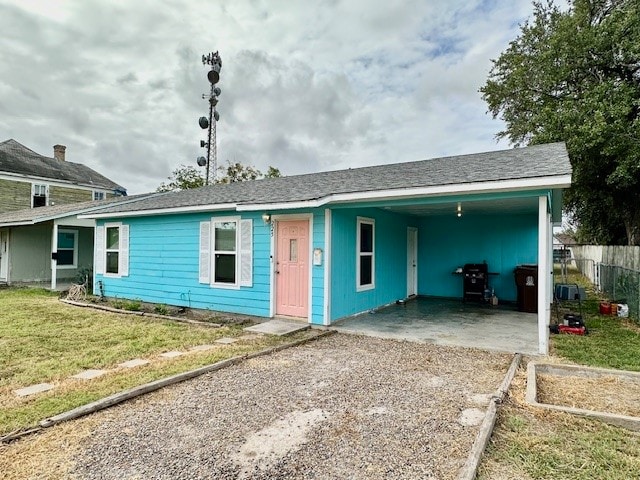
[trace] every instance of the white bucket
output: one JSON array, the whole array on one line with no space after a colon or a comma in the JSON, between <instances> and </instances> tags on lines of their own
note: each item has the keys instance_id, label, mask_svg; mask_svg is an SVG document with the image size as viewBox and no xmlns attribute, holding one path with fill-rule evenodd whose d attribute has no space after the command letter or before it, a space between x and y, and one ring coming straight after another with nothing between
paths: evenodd
<instances>
[{"instance_id":1,"label":"white bucket","mask_svg":"<svg viewBox=\"0 0 640 480\"><path fill-rule=\"evenodd\" d=\"M618 317L627 318L629 314L629 308L627 304L618 304L618 311L617 313Z\"/></svg>"}]
</instances>

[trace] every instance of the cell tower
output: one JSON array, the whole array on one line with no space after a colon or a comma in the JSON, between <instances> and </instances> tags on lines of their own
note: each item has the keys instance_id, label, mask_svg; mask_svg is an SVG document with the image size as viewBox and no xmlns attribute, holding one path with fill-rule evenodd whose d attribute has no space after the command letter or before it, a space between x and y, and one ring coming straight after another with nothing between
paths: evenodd
<instances>
[{"instance_id":1,"label":"cell tower","mask_svg":"<svg viewBox=\"0 0 640 480\"><path fill-rule=\"evenodd\" d=\"M201 140L200 146L207 149L207 157L201 156L197 158L197 163L200 167L206 166L205 186L209 184L210 180L215 184L217 169L216 123L219 119L219 114L216 108L221 89L215 85L219 82L222 63L218 51L201 56L203 65L210 65L210 70L207 74L208 81L210 82L210 91L209 95L203 94L201 98L209 100L209 114L208 118L203 116L199 118L199 126L204 130L208 130L208 141Z\"/></svg>"}]
</instances>

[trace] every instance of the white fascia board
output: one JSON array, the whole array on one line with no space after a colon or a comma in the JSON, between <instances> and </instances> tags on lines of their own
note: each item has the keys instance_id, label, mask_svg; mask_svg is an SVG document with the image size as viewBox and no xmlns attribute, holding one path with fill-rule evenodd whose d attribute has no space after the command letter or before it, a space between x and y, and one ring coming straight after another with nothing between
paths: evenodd
<instances>
[{"instance_id":1,"label":"white fascia board","mask_svg":"<svg viewBox=\"0 0 640 480\"><path fill-rule=\"evenodd\" d=\"M293 202L272 203L242 204L237 206L237 211L273 210L299 209L304 208L312 208L319 207L331 202L326 200L333 196L329 196L318 200L297 201Z\"/></svg>"},{"instance_id":2,"label":"white fascia board","mask_svg":"<svg viewBox=\"0 0 640 480\"><path fill-rule=\"evenodd\" d=\"M498 181L443 185L405 189L397 189L337 194L329 195L321 199L316 199L308 201L238 205L237 211L269 210L309 208L318 207L333 203L345 203L363 201L407 199L430 196L437 196L461 194L494 193L533 190L543 188L568 188L571 184L571 175L556 176Z\"/></svg>"},{"instance_id":3,"label":"white fascia board","mask_svg":"<svg viewBox=\"0 0 640 480\"><path fill-rule=\"evenodd\" d=\"M81 214L106 208L117 205L122 205L142 200L143 199L131 199L129 200L124 200L116 202L113 202L109 205L96 205L66 212L50 215L38 217L31 220L20 222L13 222L17 225L28 225L40 223L47 221L70 217L76 217L79 219L86 219L90 217ZM128 198L124 196L123 199Z\"/></svg>"},{"instance_id":4,"label":"white fascia board","mask_svg":"<svg viewBox=\"0 0 640 480\"><path fill-rule=\"evenodd\" d=\"M34 176L30 176L22 174L17 174L6 172L0 173L0 179L5 180L22 182L27 183L46 184L52 186L69 188L67 187L72 187L79 190L94 191L103 191L106 193L114 192L115 188L113 188L102 186L75 183L68 181L53 179L45 177Z\"/></svg>"},{"instance_id":5,"label":"white fascia board","mask_svg":"<svg viewBox=\"0 0 640 480\"><path fill-rule=\"evenodd\" d=\"M233 203L227 204L202 205L168 208L163 208L144 210L138 210L125 212L102 213L82 215L77 218L99 219L102 218L119 218L143 216L156 215L164 215L185 213L204 212L211 211L236 210L237 205ZM111 208L109 207L101 207L104 208Z\"/></svg>"},{"instance_id":6,"label":"white fascia board","mask_svg":"<svg viewBox=\"0 0 640 480\"><path fill-rule=\"evenodd\" d=\"M9 227L20 226L33 225L39 222L32 220L25 220L27 221L6 222L0 223L0 228Z\"/></svg>"},{"instance_id":7,"label":"white fascia board","mask_svg":"<svg viewBox=\"0 0 640 480\"><path fill-rule=\"evenodd\" d=\"M12 222L0 223L0 227L21 226L29 225L33 225L44 222L53 220L57 220L67 218L71 218L75 217L80 218L77 214L83 212L89 211L92 209L83 209L76 212L70 212L62 213L55 215L51 215L33 218L34 219Z\"/></svg>"}]
</instances>

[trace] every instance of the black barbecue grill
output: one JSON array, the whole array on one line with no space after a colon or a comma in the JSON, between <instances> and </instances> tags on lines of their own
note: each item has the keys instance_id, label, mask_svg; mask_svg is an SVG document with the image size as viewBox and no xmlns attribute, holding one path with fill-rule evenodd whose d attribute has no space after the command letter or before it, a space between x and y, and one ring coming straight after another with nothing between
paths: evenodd
<instances>
[{"instance_id":1,"label":"black barbecue grill","mask_svg":"<svg viewBox=\"0 0 640 480\"><path fill-rule=\"evenodd\" d=\"M485 300L485 290L488 289L488 266L485 262L481 264L465 264L462 271L463 277L463 302L468 300L481 302Z\"/></svg>"}]
</instances>

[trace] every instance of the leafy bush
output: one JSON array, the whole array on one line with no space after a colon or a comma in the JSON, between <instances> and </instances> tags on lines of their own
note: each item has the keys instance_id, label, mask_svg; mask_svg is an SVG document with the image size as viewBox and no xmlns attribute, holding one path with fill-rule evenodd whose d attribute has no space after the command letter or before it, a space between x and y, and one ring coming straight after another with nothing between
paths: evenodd
<instances>
[{"instance_id":1,"label":"leafy bush","mask_svg":"<svg viewBox=\"0 0 640 480\"><path fill-rule=\"evenodd\" d=\"M87 292L93 292L93 271L92 267L84 267L79 269L74 279L74 283L78 284L82 284L86 282Z\"/></svg>"}]
</instances>

